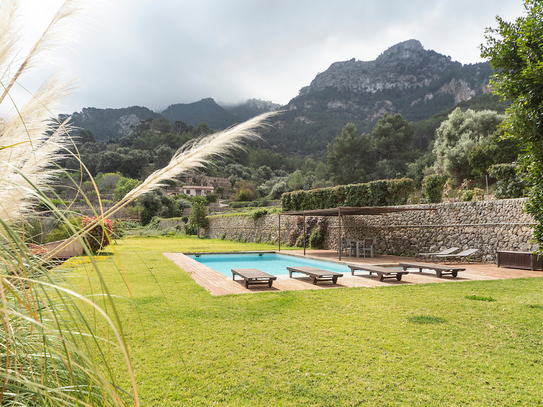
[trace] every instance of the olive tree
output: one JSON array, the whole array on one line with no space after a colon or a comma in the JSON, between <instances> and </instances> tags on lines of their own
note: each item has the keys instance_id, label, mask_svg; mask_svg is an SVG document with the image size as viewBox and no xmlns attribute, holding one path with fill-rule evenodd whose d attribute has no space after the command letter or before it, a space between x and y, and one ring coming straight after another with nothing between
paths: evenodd
<instances>
[{"instance_id":1,"label":"olive tree","mask_svg":"<svg viewBox=\"0 0 543 407\"><path fill-rule=\"evenodd\" d=\"M436 161L434 165L434 171L449 178L454 185L460 185L464 179L471 179L473 169L469 162L469 152L480 142L489 137L494 133L504 117L496 112L488 110L476 112L470 109L463 111L457 107L440 126L436 131L436 138L433 151L436 157Z\"/></svg>"}]
</instances>

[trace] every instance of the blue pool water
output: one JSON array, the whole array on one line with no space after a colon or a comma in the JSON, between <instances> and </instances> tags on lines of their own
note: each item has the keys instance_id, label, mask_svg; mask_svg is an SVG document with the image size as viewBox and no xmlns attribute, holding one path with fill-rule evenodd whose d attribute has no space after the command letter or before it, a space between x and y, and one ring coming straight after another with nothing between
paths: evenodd
<instances>
[{"instance_id":1,"label":"blue pool water","mask_svg":"<svg viewBox=\"0 0 543 407\"><path fill-rule=\"evenodd\" d=\"M217 254L187 255L191 258L226 276L232 276L231 269L242 268L255 268L275 276L288 275L288 271L285 267L305 266L309 266L342 273L349 273L350 269L345 265L338 264L274 253L250 253L248 254Z\"/></svg>"}]
</instances>

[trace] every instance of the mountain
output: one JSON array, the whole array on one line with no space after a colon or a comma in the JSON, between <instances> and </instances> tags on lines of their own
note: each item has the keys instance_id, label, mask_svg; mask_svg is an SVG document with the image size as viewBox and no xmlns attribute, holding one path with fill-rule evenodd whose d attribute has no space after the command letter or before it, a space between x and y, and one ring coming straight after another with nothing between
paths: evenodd
<instances>
[{"instance_id":1,"label":"mountain","mask_svg":"<svg viewBox=\"0 0 543 407\"><path fill-rule=\"evenodd\" d=\"M242 121L248 120L260 114L272 111L279 109L282 106L269 101L263 101L259 99L251 99L243 103L235 105L226 105L222 107L234 115Z\"/></svg>"},{"instance_id":2,"label":"mountain","mask_svg":"<svg viewBox=\"0 0 543 407\"><path fill-rule=\"evenodd\" d=\"M114 109L84 108L79 112L73 112L71 123L78 128L91 130L94 136L97 141L105 141L119 138L131 132L131 127L139 124L140 120L144 120L150 118L160 118L161 115L145 107L135 106L126 108ZM60 119L68 116L66 115L60 115Z\"/></svg>"},{"instance_id":3,"label":"mountain","mask_svg":"<svg viewBox=\"0 0 543 407\"><path fill-rule=\"evenodd\" d=\"M242 121L236 116L217 104L212 98L206 98L198 102L187 104L175 104L171 105L160 114L173 124L178 120L182 121L189 125L196 126L204 121L210 128L216 130L226 128Z\"/></svg>"},{"instance_id":4,"label":"mountain","mask_svg":"<svg viewBox=\"0 0 543 407\"><path fill-rule=\"evenodd\" d=\"M263 136L263 147L305 155L324 151L347 123L354 122L359 132L371 132L375 124L386 112L401 113L404 118L416 123L453 107L459 103L489 94L488 80L492 70L488 63L462 65L449 57L430 50L425 50L418 40L409 40L390 47L373 61L359 61L354 59L333 63L325 72L317 74L313 81L302 89L285 107L272 126ZM106 109L86 108L80 113L73 113L73 125L91 130L97 140L103 141L118 138L130 133L130 127L150 117L156 118L165 117L173 124L179 120L195 127L203 121L214 130L223 129L267 111L279 109L279 104L253 99L238 105L221 106L209 97L198 102L187 104L172 104L160 114L139 106L122 109ZM423 124L424 131L417 133L417 147L425 151L433 137L432 129L438 121L435 117L430 124ZM480 106L499 103L491 98L482 98Z\"/></svg>"},{"instance_id":5,"label":"mountain","mask_svg":"<svg viewBox=\"0 0 543 407\"><path fill-rule=\"evenodd\" d=\"M240 104L222 107L211 98L206 98L198 102L187 104L173 104L159 114L145 107L135 106L127 108L115 109L84 108L81 112L73 112L72 117L72 124L77 128L91 130L96 140L103 141L119 138L131 133L131 126L136 126L142 119L166 117L174 126L176 120L182 121L189 125L196 126L204 121L211 129L218 130L226 128L249 119L259 114L279 108L281 106L271 102L252 99ZM61 114L59 118L65 118L69 115Z\"/></svg>"},{"instance_id":6,"label":"mountain","mask_svg":"<svg viewBox=\"0 0 543 407\"><path fill-rule=\"evenodd\" d=\"M417 122L480 94L489 93L488 80L492 70L488 63L464 65L434 51L424 49L418 40L409 40L393 46L384 52L374 61L359 61L354 59L334 63L324 72L317 75L310 85L302 88L297 96L289 102L271 130L264 136L267 146L279 151L287 151L308 154L324 150L348 122L353 122L360 132L370 132L376 122L385 112L400 113L407 120Z\"/></svg>"}]
</instances>

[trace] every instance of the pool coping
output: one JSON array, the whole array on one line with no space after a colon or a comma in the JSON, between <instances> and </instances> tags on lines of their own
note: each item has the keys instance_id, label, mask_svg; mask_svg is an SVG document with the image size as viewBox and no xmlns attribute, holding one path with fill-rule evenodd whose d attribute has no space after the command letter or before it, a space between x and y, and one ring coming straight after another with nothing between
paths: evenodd
<instances>
[{"instance_id":1,"label":"pool coping","mask_svg":"<svg viewBox=\"0 0 543 407\"><path fill-rule=\"evenodd\" d=\"M323 282L316 285L311 284L309 277L304 276L292 278L288 276L278 276L272 287L261 285L245 288L242 280L235 280L216 271L187 256L195 253L163 253L164 256L170 260L182 270L189 273L192 278L212 295L220 295L303 290L311 289L318 290L336 288L366 288L386 286L469 281L532 277L543 277L543 271L537 271L497 268L496 264L461 264L467 269L456 278L447 277L437 278L434 273L414 272L407 275L401 281L391 280L380 282L373 276L366 274L357 274L353 276L348 272L334 284L330 282ZM388 255L377 258L350 258L347 262L322 257L331 254L324 251L315 251L317 255L309 253L305 256L301 253L289 253L274 251L254 251L250 252L237 251L228 253L234 254L249 253L271 253L286 254L296 257L302 257L334 263L347 264L361 263L384 266L389 265L396 265L401 262L415 261L415 258ZM200 254L212 254L208 252ZM220 252L221 255L228 252Z\"/></svg>"}]
</instances>

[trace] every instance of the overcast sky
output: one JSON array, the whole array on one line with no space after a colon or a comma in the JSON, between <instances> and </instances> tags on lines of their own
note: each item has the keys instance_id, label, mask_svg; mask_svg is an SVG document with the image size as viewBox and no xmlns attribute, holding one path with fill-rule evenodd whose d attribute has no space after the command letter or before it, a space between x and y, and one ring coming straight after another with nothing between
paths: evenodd
<instances>
[{"instance_id":1,"label":"overcast sky","mask_svg":"<svg viewBox=\"0 0 543 407\"><path fill-rule=\"evenodd\" d=\"M434 50L464 64L480 62L478 45L484 42L484 27L496 27L495 15L510 21L523 14L523 0L199 0L112 0L97 6L74 23L74 30L79 38L70 51L56 51L54 55L63 67L63 79L77 78L78 93L65 100L64 112L80 111L84 107L115 108L141 105L159 112L174 103L191 103L210 96L220 103L231 104L254 98L286 104L320 72L324 71L334 62L354 58L364 61L373 60L391 45L410 39L418 39L425 49ZM62 4L63 0L21 0L25 5L25 22L27 30L35 35L42 30L55 9ZM37 71L20 82L33 87L40 77ZM39 74L51 73L52 67L44 67Z\"/></svg>"}]
</instances>

